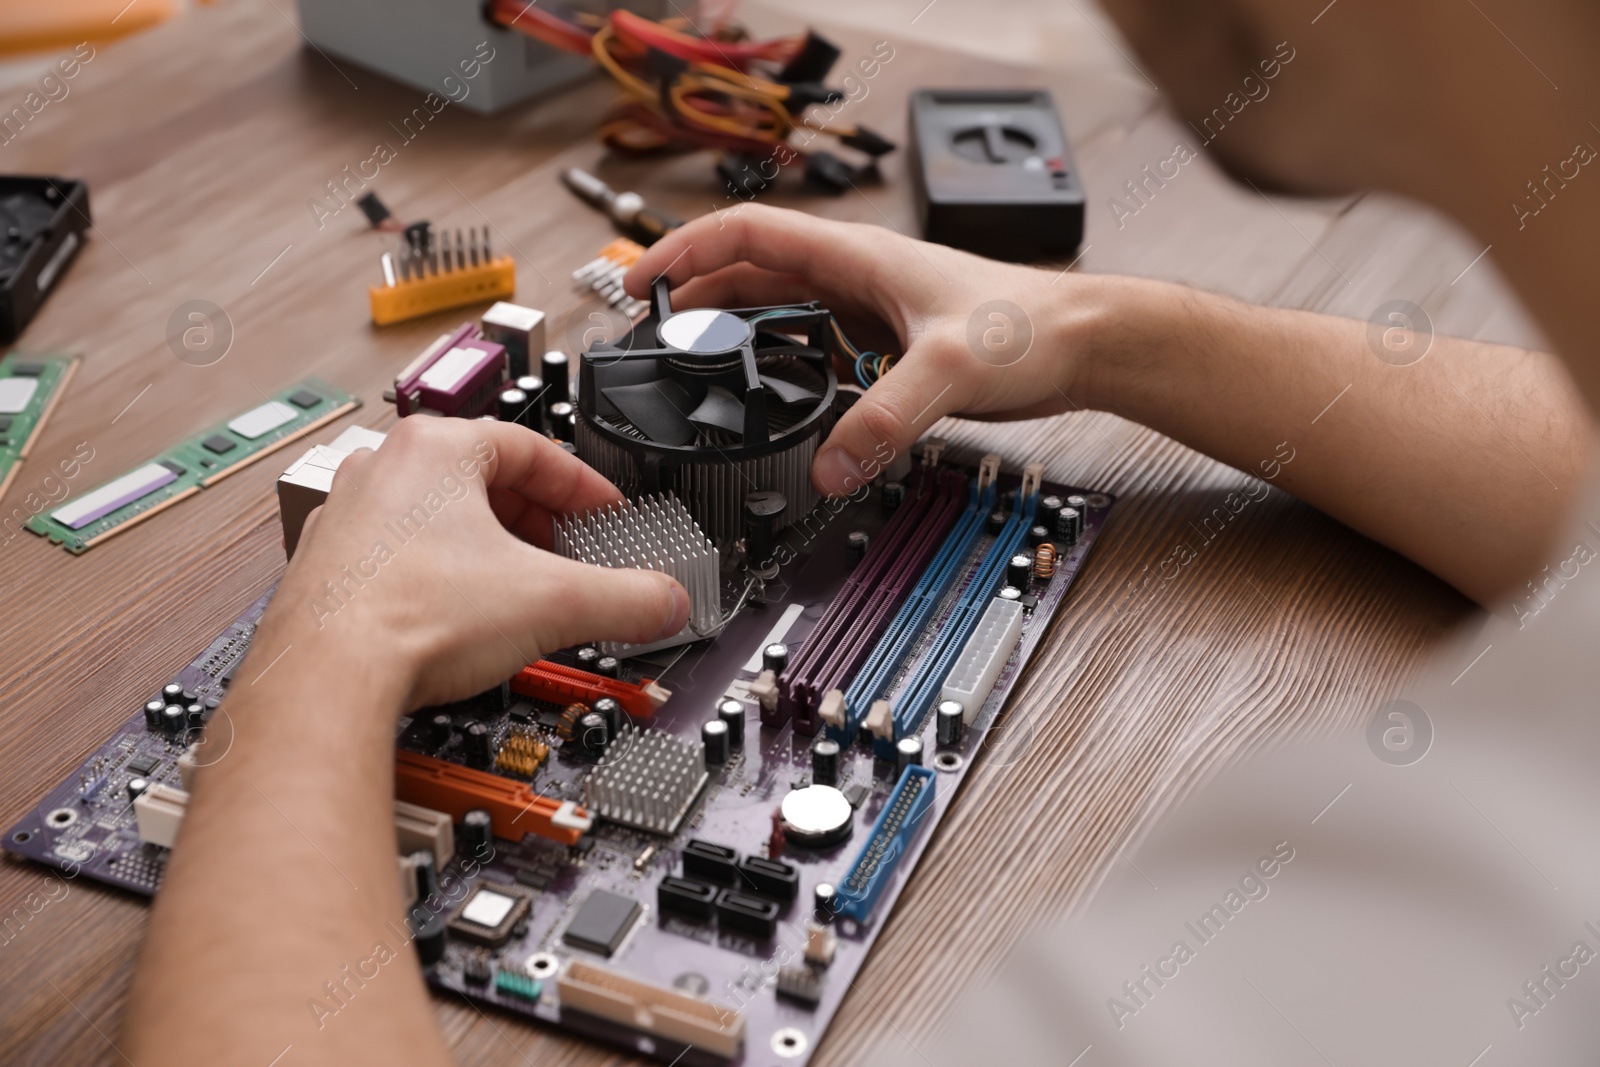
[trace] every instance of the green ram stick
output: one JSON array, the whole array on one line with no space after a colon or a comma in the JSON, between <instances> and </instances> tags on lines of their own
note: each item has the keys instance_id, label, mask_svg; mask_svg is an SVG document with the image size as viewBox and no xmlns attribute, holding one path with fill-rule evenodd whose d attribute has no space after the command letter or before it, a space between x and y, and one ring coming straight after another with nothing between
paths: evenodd
<instances>
[{"instance_id":1,"label":"green ram stick","mask_svg":"<svg viewBox=\"0 0 1600 1067\"><path fill-rule=\"evenodd\" d=\"M307 379L228 421L177 444L121 476L30 519L26 528L77 554L193 494L361 405L359 400L317 379Z\"/></svg>"},{"instance_id":2,"label":"green ram stick","mask_svg":"<svg viewBox=\"0 0 1600 1067\"><path fill-rule=\"evenodd\" d=\"M0 359L0 499L4 496L55 406L60 399L78 366L77 356L41 356L13 353Z\"/></svg>"}]
</instances>

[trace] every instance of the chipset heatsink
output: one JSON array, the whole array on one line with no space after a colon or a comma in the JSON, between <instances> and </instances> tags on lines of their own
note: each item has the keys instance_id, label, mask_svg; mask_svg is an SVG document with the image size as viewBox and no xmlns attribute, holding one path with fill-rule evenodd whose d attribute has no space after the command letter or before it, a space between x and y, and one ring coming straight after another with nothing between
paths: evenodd
<instances>
[{"instance_id":1,"label":"chipset heatsink","mask_svg":"<svg viewBox=\"0 0 1600 1067\"><path fill-rule=\"evenodd\" d=\"M691 610L684 630L669 639L645 645L602 644L602 650L614 656L628 656L710 637L723 626L720 585L720 554L680 500L671 494L645 497L633 504L617 505L556 522L553 548L562 556L601 566L638 568L663 572L678 580L688 593Z\"/></svg>"},{"instance_id":2,"label":"chipset heatsink","mask_svg":"<svg viewBox=\"0 0 1600 1067\"><path fill-rule=\"evenodd\" d=\"M603 818L619 824L666 835L674 835L708 778L700 748L657 730L641 730L632 734L625 752L617 752L625 746L617 743L606 755L614 761L595 769L585 782L585 805Z\"/></svg>"}]
</instances>

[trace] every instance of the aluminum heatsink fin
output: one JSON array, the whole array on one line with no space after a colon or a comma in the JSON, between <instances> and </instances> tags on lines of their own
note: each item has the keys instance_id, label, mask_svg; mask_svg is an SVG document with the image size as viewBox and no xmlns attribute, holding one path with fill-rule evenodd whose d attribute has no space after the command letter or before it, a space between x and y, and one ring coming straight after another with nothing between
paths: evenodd
<instances>
[{"instance_id":1,"label":"aluminum heatsink fin","mask_svg":"<svg viewBox=\"0 0 1600 1067\"><path fill-rule=\"evenodd\" d=\"M616 505L556 522L553 547L559 555L599 566L635 568L658 571L671 575L687 590L691 612L685 629L673 637L646 645L602 644L603 650L612 655L626 656L694 641L713 634L723 625L720 588L720 554L678 498L671 494L644 497L635 503Z\"/></svg>"}]
</instances>

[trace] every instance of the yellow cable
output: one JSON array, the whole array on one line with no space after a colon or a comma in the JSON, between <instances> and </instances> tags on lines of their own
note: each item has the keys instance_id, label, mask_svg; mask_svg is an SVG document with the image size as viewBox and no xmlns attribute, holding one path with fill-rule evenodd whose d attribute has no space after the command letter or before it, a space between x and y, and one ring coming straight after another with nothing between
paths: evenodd
<instances>
[{"instance_id":1,"label":"yellow cable","mask_svg":"<svg viewBox=\"0 0 1600 1067\"><path fill-rule=\"evenodd\" d=\"M648 84L634 76L623 68L610 53L607 45L615 36L614 31L608 23L595 33L592 43L593 53L596 59L624 89L645 101L654 102L656 93Z\"/></svg>"},{"instance_id":2,"label":"yellow cable","mask_svg":"<svg viewBox=\"0 0 1600 1067\"><path fill-rule=\"evenodd\" d=\"M740 137L766 141L775 145L781 138L780 132L758 125L723 116L714 115L694 107L687 98L691 90L683 85L677 85L671 90L670 98L674 106L680 113L694 122L719 131Z\"/></svg>"}]
</instances>

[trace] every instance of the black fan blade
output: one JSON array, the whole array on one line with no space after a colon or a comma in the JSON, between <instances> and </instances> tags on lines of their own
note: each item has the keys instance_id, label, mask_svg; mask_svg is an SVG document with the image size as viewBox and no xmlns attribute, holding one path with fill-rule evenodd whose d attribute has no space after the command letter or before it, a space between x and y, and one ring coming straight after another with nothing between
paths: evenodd
<instances>
[{"instance_id":1,"label":"black fan blade","mask_svg":"<svg viewBox=\"0 0 1600 1067\"><path fill-rule=\"evenodd\" d=\"M820 400L819 394L801 385L768 375L761 375L760 380L763 387L773 393L781 403L792 404Z\"/></svg>"},{"instance_id":2,"label":"black fan blade","mask_svg":"<svg viewBox=\"0 0 1600 1067\"><path fill-rule=\"evenodd\" d=\"M653 441L673 446L687 445L695 439L695 428L686 416L697 408L696 400L676 381L670 378L661 378L654 381L612 387L603 390L602 395L631 423Z\"/></svg>"},{"instance_id":3,"label":"black fan blade","mask_svg":"<svg viewBox=\"0 0 1600 1067\"><path fill-rule=\"evenodd\" d=\"M596 400L595 413L602 418L612 421L624 416L607 398L609 392L613 389L650 383L662 377L655 361L646 360L630 361L618 360L610 363L591 361L590 365Z\"/></svg>"},{"instance_id":4,"label":"black fan blade","mask_svg":"<svg viewBox=\"0 0 1600 1067\"><path fill-rule=\"evenodd\" d=\"M689 421L699 426L718 429L732 434L743 435L745 415L743 402L729 390L721 386L712 385L707 391L705 398L688 416Z\"/></svg>"},{"instance_id":5,"label":"black fan blade","mask_svg":"<svg viewBox=\"0 0 1600 1067\"><path fill-rule=\"evenodd\" d=\"M802 343L788 337L775 335L768 332L761 332L756 335L754 348L758 357L781 356L798 357L814 363L825 364L830 360L828 354L822 349Z\"/></svg>"}]
</instances>

